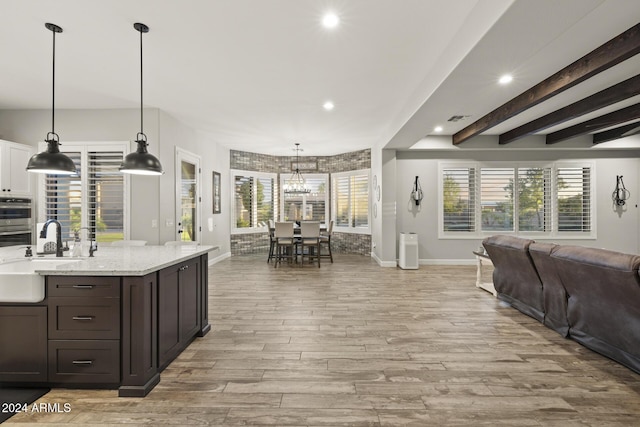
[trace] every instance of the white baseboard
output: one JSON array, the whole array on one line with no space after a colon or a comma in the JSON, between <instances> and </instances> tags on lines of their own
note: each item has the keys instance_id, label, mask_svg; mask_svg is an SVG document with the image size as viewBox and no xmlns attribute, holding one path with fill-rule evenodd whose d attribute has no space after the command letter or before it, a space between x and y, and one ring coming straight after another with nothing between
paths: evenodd
<instances>
[{"instance_id":1,"label":"white baseboard","mask_svg":"<svg viewBox=\"0 0 640 427\"><path fill-rule=\"evenodd\" d=\"M419 265L474 265L475 267L477 261L474 259L419 259ZM371 258L373 258L380 267L398 267L398 261L384 261L379 258L374 252L371 252Z\"/></svg>"},{"instance_id":2,"label":"white baseboard","mask_svg":"<svg viewBox=\"0 0 640 427\"><path fill-rule=\"evenodd\" d=\"M394 267L398 266L396 261L384 261L379 258L374 252L371 252L371 256L377 264L381 267Z\"/></svg>"},{"instance_id":3,"label":"white baseboard","mask_svg":"<svg viewBox=\"0 0 640 427\"><path fill-rule=\"evenodd\" d=\"M477 261L474 259L420 259L419 262L420 265L476 265Z\"/></svg>"},{"instance_id":4,"label":"white baseboard","mask_svg":"<svg viewBox=\"0 0 640 427\"><path fill-rule=\"evenodd\" d=\"M230 252L226 252L214 258L210 258L208 261L208 266L211 266L226 259L231 257L231 253Z\"/></svg>"}]
</instances>

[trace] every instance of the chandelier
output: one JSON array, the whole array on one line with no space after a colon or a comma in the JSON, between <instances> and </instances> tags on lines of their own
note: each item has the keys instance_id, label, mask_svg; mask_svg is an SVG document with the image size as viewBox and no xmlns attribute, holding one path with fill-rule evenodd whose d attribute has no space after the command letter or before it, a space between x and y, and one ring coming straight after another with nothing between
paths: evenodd
<instances>
[{"instance_id":1,"label":"chandelier","mask_svg":"<svg viewBox=\"0 0 640 427\"><path fill-rule=\"evenodd\" d=\"M294 172L289 179L285 182L284 189L284 194L307 194L312 191L308 188L307 189L305 180L299 170L299 151L303 151L299 147L300 143L295 143L296 147L294 150L296 151L296 167Z\"/></svg>"}]
</instances>

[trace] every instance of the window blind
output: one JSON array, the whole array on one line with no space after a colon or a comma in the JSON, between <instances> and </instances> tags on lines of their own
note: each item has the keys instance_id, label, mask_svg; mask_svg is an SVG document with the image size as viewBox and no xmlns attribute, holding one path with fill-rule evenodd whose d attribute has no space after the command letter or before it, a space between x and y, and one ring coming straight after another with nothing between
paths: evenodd
<instances>
[{"instance_id":1,"label":"window blind","mask_svg":"<svg viewBox=\"0 0 640 427\"><path fill-rule=\"evenodd\" d=\"M61 223L63 240L73 240L75 231L87 228L92 231L83 231L81 235L100 242L105 242L125 239L125 177L118 169L122 162L123 150L98 150L88 146L76 146L80 150L64 152L74 161L78 174L68 176L47 174L44 178L44 219L56 219Z\"/></svg>"},{"instance_id":2,"label":"window blind","mask_svg":"<svg viewBox=\"0 0 640 427\"><path fill-rule=\"evenodd\" d=\"M443 198L442 203L443 223L444 231L457 232L471 232L475 231L475 214L476 174L474 168L447 168L443 170L442 193Z\"/></svg>"},{"instance_id":3,"label":"window blind","mask_svg":"<svg viewBox=\"0 0 640 427\"><path fill-rule=\"evenodd\" d=\"M350 227L350 185L350 176L344 176L342 177L338 177L332 182L335 190L334 204L335 214L335 226L342 227Z\"/></svg>"},{"instance_id":4,"label":"window blind","mask_svg":"<svg viewBox=\"0 0 640 427\"><path fill-rule=\"evenodd\" d=\"M311 176L305 175L306 186L312 191L306 194L290 194L284 193L284 201L282 215L283 221L289 221L310 220L324 222L326 221L327 202L327 176ZM283 187L290 180L287 178L282 180Z\"/></svg>"},{"instance_id":5,"label":"window blind","mask_svg":"<svg viewBox=\"0 0 640 427\"><path fill-rule=\"evenodd\" d=\"M77 174L73 175L57 175L47 174L44 179L45 215L45 219L55 219L61 224L63 240L72 240L74 236L73 231L78 230L81 226L82 210L83 206L82 201L82 184L81 180L84 172L80 152L65 152L65 154L73 160L77 170Z\"/></svg>"},{"instance_id":6,"label":"window blind","mask_svg":"<svg viewBox=\"0 0 640 427\"><path fill-rule=\"evenodd\" d=\"M557 208L558 213L557 217L558 231L567 232L591 232L591 168L587 167L558 167L556 176Z\"/></svg>"},{"instance_id":7,"label":"window blind","mask_svg":"<svg viewBox=\"0 0 640 427\"><path fill-rule=\"evenodd\" d=\"M514 180L515 168L481 168L481 180L480 184L481 188L480 196L481 208L481 227L483 231L514 231Z\"/></svg>"},{"instance_id":8,"label":"window blind","mask_svg":"<svg viewBox=\"0 0 640 427\"><path fill-rule=\"evenodd\" d=\"M270 219L274 219L275 208L277 202L276 179L276 174L254 174L250 172L239 171L233 174L234 194L234 205L233 209L235 222L235 229L244 229L248 230L253 228L266 227Z\"/></svg>"},{"instance_id":9,"label":"window blind","mask_svg":"<svg viewBox=\"0 0 640 427\"><path fill-rule=\"evenodd\" d=\"M123 160L123 153L116 151L88 151L87 180L88 196L86 201L88 212L88 226L90 230L96 230L96 236L88 236L99 241L111 241L124 239L124 175L118 170Z\"/></svg>"},{"instance_id":10,"label":"window blind","mask_svg":"<svg viewBox=\"0 0 640 427\"><path fill-rule=\"evenodd\" d=\"M332 178L332 182L334 194L333 198L334 214L335 227L346 227L354 229L369 229L369 172L356 171L345 173L335 174Z\"/></svg>"},{"instance_id":11,"label":"window blind","mask_svg":"<svg viewBox=\"0 0 640 427\"><path fill-rule=\"evenodd\" d=\"M540 232L549 231L551 227L551 168L525 168L517 169L518 179L517 183L518 199L518 230L523 231Z\"/></svg>"}]
</instances>

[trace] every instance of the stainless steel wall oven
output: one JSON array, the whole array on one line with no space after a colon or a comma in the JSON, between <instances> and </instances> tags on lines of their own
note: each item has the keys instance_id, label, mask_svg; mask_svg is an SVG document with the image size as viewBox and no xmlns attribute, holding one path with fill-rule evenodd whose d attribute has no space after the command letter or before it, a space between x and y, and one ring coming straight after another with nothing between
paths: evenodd
<instances>
[{"instance_id":1,"label":"stainless steel wall oven","mask_svg":"<svg viewBox=\"0 0 640 427\"><path fill-rule=\"evenodd\" d=\"M0 197L0 247L19 245L32 245L33 221L33 212L32 199L28 198L12 197Z\"/></svg>"}]
</instances>

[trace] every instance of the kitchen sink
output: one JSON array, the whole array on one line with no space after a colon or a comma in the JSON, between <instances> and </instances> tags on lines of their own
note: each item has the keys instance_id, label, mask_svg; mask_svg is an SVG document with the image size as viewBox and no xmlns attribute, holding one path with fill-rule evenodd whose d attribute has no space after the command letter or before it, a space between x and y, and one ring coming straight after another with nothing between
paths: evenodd
<instances>
[{"instance_id":1,"label":"kitchen sink","mask_svg":"<svg viewBox=\"0 0 640 427\"><path fill-rule=\"evenodd\" d=\"M48 270L55 269L60 265L77 262L80 260L78 259L48 258L35 258L31 259L23 259L7 261L0 265L0 302L13 302L11 303L24 302L35 303L43 300L45 296L45 277L35 272L38 270Z\"/></svg>"}]
</instances>

